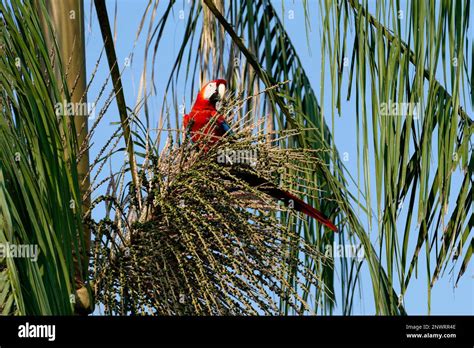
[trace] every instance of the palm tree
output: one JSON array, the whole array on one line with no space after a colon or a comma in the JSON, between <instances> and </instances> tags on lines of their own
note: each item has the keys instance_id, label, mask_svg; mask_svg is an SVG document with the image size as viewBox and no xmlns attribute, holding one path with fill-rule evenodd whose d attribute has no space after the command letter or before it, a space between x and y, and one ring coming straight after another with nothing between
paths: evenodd
<instances>
[{"instance_id":1,"label":"palm tree","mask_svg":"<svg viewBox=\"0 0 474 348\"><path fill-rule=\"evenodd\" d=\"M43 1L35 4L12 1L7 5L2 2L0 10L2 20L1 97L2 116L0 121L2 150L0 162L1 202L0 242L5 250L22 246L30 247L37 251L35 257L9 257L8 252L0 262L2 273L0 307L3 314L11 313L36 315L59 314L74 314L74 308L87 307L87 290L83 287L88 266L87 253L89 234L82 222L82 210L90 203L85 188L87 184L88 161L86 151L79 160L79 145L87 133L87 127L80 128L84 123L84 113L75 112L69 117L56 107L84 100L85 83L84 58L83 38L81 34L82 10L77 2L56 4L48 3L50 12L54 18L53 22L58 25L77 15L77 20L66 30L58 30L63 36L56 41L52 39L52 26ZM70 39L73 46L67 46L63 43ZM43 32L39 30L41 24L47 29ZM82 306L73 306L79 300ZM77 54L69 55L73 48ZM72 57L69 65L66 57Z\"/></svg>"},{"instance_id":2,"label":"palm tree","mask_svg":"<svg viewBox=\"0 0 474 348\"><path fill-rule=\"evenodd\" d=\"M84 37L84 11L82 2L77 0L70 0L61 2L53 1L44 2L48 16L44 16L41 2L36 1L35 6L39 15L48 50L54 52L57 44L58 56L63 58L63 62L67 61L66 73L67 86L70 93L70 102L79 105L87 104L86 85L86 75ZM81 257L75 256L74 262L75 272L75 307L77 312L91 312L92 306L89 290L87 286L87 270L89 262L88 256L90 247L90 230L86 228L82 230L83 236L80 236L79 240L83 239L85 251ZM88 191L90 186L89 163L89 152L87 148L82 153L77 162L77 171L81 195L82 211L87 211L90 207L90 195ZM74 124L77 138L77 144L83 144L86 140L88 132L88 116L83 108L69 116ZM54 68L56 82L64 78L60 66L56 64ZM67 100L67 96L63 90L63 100ZM78 146L76 153L80 151Z\"/></svg>"},{"instance_id":3,"label":"palm tree","mask_svg":"<svg viewBox=\"0 0 474 348\"><path fill-rule=\"evenodd\" d=\"M113 86L103 113L115 97L121 120L100 156L90 162L91 172L99 173L121 140L128 157L120 172L108 176L106 195L95 195L88 209L76 164L86 147L75 137L77 126L67 118L56 119L53 106L64 97L72 101L64 53L48 41L47 29L39 30L39 20L31 6L16 0L0 7L3 24L0 101L3 116L0 120L2 154L0 158L0 243L38 244L41 251L38 262L7 258L0 260L0 309L5 313L73 313L70 296L74 287L74 255L84 251L81 231L92 230L93 242L89 279L94 283L94 294L107 313L207 314L310 313L333 314L338 300L342 314L353 314L354 297L367 264L376 314L406 314L402 299L425 251L429 300L432 288L448 267L456 268L456 283L466 270L473 250L472 185L472 120L460 95L469 91L471 107L474 103L474 46L469 56L469 1L407 4L407 9L392 1L380 2L372 9L366 1L345 0L319 3L323 66L330 65L331 93L321 83L321 100L330 95L331 114L321 106L299 57L271 0L190 2L185 34L168 82L156 139L152 135L148 104L155 75L148 77L149 58L154 62L173 11L180 11L179 2L170 1L157 19L158 2L148 2L142 23L149 19L139 101L133 108L125 104L105 2L95 1ZM270 203L215 162L219 147L201 157L180 131L181 115L176 102L174 112L169 112L167 97L177 101L177 83L190 81L188 95L195 94L195 86L216 76L225 76L235 93L224 110L235 116L234 124L239 142L224 142L225 149L235 151L256 147L260 164L249 169L299 194L338 223L340 234L326 233L320 225ZM358 165L363 172L354 191L348 184L355 182L340 155L327 119L341 111L341 93L348 80L348 100L355 92ZM336 263L330 250L334 243L362 245L365 259L341 258ZM381 106L405 103L422 105L419 116L385 117ZM211 179L223 175L240 195L231 195ZM107 215L94 222L90 212L103 201ZM463 184L455 186L451 177L460 168ZM370 170L372 161L375 166L375 203ZM437 80L441 69L450 85ZM314 2L303 3L306 17ZM367 227L362 222L361 213L370 221ZM85 141L94 137L94 125ZM413 252L408 241L417 240ZM164 146L160 135L168 136ZM449 204L455 207L448 216Z\"/></svg>"}]
</instances>

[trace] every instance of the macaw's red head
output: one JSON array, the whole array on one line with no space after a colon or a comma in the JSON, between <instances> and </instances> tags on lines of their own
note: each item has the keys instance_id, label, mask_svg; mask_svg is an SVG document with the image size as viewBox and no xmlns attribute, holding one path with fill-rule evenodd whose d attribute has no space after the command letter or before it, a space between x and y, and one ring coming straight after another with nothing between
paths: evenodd
<instances>
[{"instance_id":1,"label":"macaw's red head","mask_svg":"<svg viewBox=\"0 0 474 348\"><path fill-rule=\"evenodd\" d=\"M223 99L226 91L226 87L227 83L224 79L218 79L209 82L203 86L196 99L195 106L206 108L210 107L216 109L216 104Z\"/></svg>"}]
</instances>

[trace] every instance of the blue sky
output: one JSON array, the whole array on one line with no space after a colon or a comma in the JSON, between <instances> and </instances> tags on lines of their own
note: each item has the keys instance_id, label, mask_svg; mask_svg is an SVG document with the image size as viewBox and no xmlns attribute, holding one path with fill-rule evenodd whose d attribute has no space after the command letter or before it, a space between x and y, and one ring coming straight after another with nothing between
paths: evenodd
<instances>
[{"instance_id":1,"label":"blue sky","mask_svg":"<svg viewBox=\"0 0 474 348\"><path fill-rule=\"evenodd\" d=\"M311 30L307 39L305 31L304 13L301 1L272 1L284 21L286 29L297 51L308 76L320 102L326 110L326 122L331 126L331 117L330 78L329 73L325 74L326 93L324 100L319 99L321 74L323 68L329 70L329 63L322 68L321 58L319 1L309 1ZM107 1L110 19L113 26L115 5L117 3L116 49L120 67L124 69L123 78L124 91L127 103L131 108L136 104L141 72L143 64L145 42L148 20L144 25L144 31L135 45L136 32L147 3L143 0ZM186 15L189 10L188 0L184 0L177 3L175 12L167 26L160 46L158 58L155 66L157 95L150 98L149 102L151 121L155 126L161 112L164 87L177 54L184 32L185 20L180 19L178 11L181 7ZM431 314L474 314L474 305L473 268L472 263L455 289L453 275L446 274L438 281L432 291ZM342 154L347 152L349 159L345 164L352 175L357 179L357 166L355 122L355 96L349 101L345 100L346 88L343 92L341 115L336 115L334 119L334 136L338 151ZM84 0L86 35L87 71L89 77L94 69L103 44L94 8L90 14L91 0ZM405 306L409 314L427 314L427 285L425 273L425 258L423 253L420 258L418 279L413 278L405 298ZM94 137L90 155L91 159L95 158L114 128L109 126L109 122L116 122L120 119L114 102L107 112ZM361 300L356 299L354 314L374 314L370 277L366 265L363 269ZM108 74L105 54L89 92L89 102L94 100ZM192 95L185 95L182 88L183 97L188 110L190 106ZM163 12L167 2L162 2L158 7L157 19ZM453 178L453 186L460 185L460 171ZM124 68L125 62L133 51L133 60L130 66ZM469 115L474 114L472 108L461 101ZM97 219L104 212L97 208L95 215ZM112 162L112 167L117 167L122 161ZM469 35L471 41L474 36L471 27ZM371 175L374 181L371 185L375 188L375 176ZM453 206L452 201L448 213L452 212ZM352 185L351 189L355 193L356 187ZM415 248L413 239L410 248ZM291 20L289 11L293 11ZM111 87L109 83L106 95ZM96 193L105 193L102 189ZM376 236L377 230L371 231ZM102 107L99 101L98 108ZM370 108L369 99L367 103Z\"/></svg>"}]
</instances>

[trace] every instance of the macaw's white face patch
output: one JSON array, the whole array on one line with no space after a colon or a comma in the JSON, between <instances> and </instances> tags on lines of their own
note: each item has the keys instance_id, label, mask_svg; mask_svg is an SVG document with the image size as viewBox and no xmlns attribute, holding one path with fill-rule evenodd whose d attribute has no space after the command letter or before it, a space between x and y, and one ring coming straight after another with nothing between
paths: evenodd
<instances>
[{"instance_id":1,"label":"macaw's white face patch","mask_svg":"<svg viewBox=\"0 0 474 348\"><path fill-rule=\"evenodd\" d=\"M205 88L203 97L207 100L216 92L217 88L217 86L215 82L210 82Z\"/></svg>"}]
</instances>

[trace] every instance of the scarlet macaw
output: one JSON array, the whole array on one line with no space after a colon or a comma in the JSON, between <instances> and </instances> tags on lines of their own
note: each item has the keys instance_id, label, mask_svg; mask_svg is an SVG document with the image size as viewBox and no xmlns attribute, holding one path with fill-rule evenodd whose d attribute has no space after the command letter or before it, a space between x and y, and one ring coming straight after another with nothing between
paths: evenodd
<instances>
[{"instance_id":1,"label":"scarlet macaw","mask_svg":"<svg viewBox=\"0 0 474 348\"><path fill-rule=\"evenodd\" d=\"M232 132L223 115L218 114L216 104L224 98L227 84L225 80L219 79L208 82L203 86L190 113L184 116L183 123L184 129L189 131L193 142L198 142L205 138L207 144L212 145L216 143L221 137ZM319 211L308 204L301 199L290 193L280 189L266 180L254 174L247 172L239 172L237 175L251 186L291 206L296 210L310 216L329 228L333 231L337 232L337 227Z\"/></svg>"},{"instance_id":2,"label":"scarlet macaw","mask_svg":"<svg viewBox=\"0 0 474 348\"><path fill-rule=\"evenodd\" d=\"M198 142L204 139L208 145L212 145L222 137L227 132L231 133L230 127L223 116L217 113L216 105L224 96L227 84L225 80L219 79L207 83L201 90L190 113L184 116L183 125L185 130L189 129L191 136L192 142Z\"/></svg>"}]
</instances>

